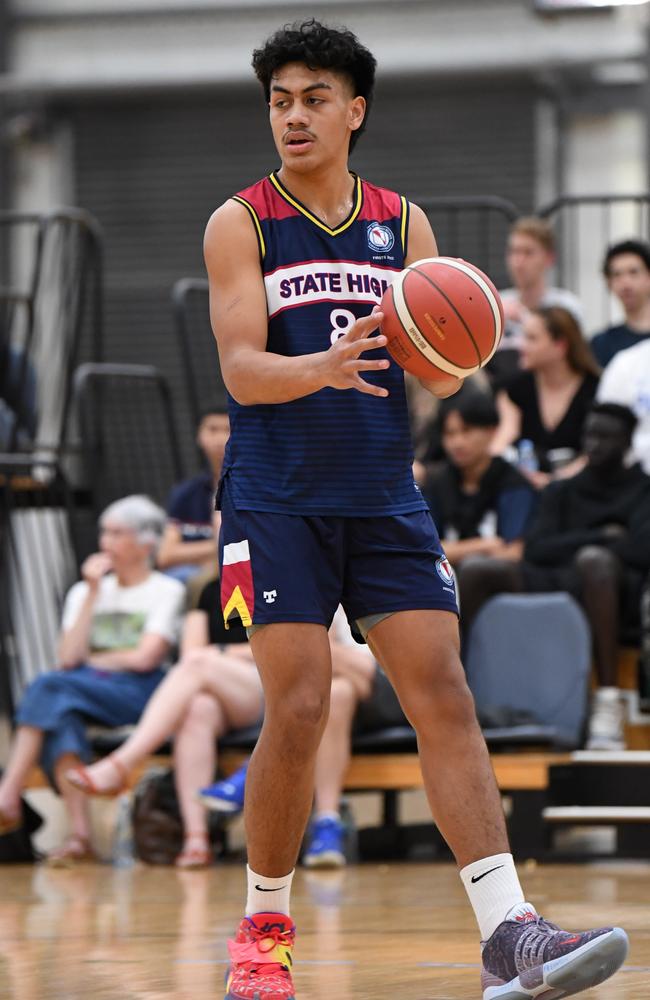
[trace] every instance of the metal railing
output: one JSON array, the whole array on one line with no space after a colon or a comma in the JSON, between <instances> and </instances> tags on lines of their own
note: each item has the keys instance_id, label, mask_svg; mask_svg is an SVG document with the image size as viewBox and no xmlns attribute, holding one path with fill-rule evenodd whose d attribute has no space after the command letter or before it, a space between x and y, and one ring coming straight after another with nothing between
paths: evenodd
<instances>
[{"instance_id":1,"label":"metal railing","mask_svg":"<svg viewBox=\"0 0 650 1000\"><path fill-rule=\"evenodd\" d=\"M0 454L0 714L11 718L14 707L26 685L43 671L52 669L56 662L56 647L64 595L78 575L78 559L74 529L73 498L57 465L50 462L40 462L35 465L33 456Z\"/></svg>"},{"instance_id":2,"label":"metal railing","mask_svg":"<svg viewBox=\"0 0 650 1000\"><path fill-rule=\"evenodd\" d=\"M7 451L25 450L31 447L56 451L67 437L72 370L83 360L102 360L103 330L102 242L98 224L89 213L75 208L66 208L47 213L0 212L0 397L5 403L0 417L0 447Z\"/></svg>"},{"instance_id":3,"label":"metal railing","mask_svg":"<svg viewBox=\"0 0 650 1000\"><path fill-rule=\"evenodd\" d=\"M551 222L556 232L558 245L557 264L557 283L578 295L585 311L585 328L590 332L609 324L620 314L620 308L610 295L602 273L602 264L608 245L626 239L650 239L650 191L636 194L564 196L540 208L537 214Z\"/></svg>"}]
</instances>

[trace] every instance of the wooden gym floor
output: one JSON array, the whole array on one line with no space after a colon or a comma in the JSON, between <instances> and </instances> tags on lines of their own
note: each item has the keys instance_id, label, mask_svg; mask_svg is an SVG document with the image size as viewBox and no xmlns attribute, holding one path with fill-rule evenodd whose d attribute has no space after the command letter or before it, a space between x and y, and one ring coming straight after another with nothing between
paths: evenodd
<instances>
[{"instance_id":1,"label":"wooden gym floor","mask_svg":"<svg viewBox=\"0 0 650 1000\"><path fill-rule=\"evenodd\" d=\"M243 873L241 865L228 863L207 871L177 873L173 869L140 867L124 870L98 865L56 871L39 865L0 868L0 998L10 1000L220 1000L225 967L225 943L242 911ZM298 1000L480 1000L477 932L454 867L442 864L366 864L340 872L315 874L300 870L295 879L293 914L299 928L296 981ZM650 865L615 862L574 866L522 866L527 894L547 917L572 930L612 922L625 926L632 939L626 966L613 980L581 995L586 1000L647 1000L650 994Z\"/></svg>"}]
</instances>

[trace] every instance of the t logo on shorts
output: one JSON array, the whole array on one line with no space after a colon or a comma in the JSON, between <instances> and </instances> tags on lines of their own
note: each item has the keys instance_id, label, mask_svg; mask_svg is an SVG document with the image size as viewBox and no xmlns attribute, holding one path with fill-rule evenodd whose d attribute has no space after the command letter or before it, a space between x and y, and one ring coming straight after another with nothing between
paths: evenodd
<instances>
[{"instance_id":1,"label":"t logo on shorts","mask_svg":"<svg viewBox=\"0 0 650 1000\"><path fill-rule=\"evenodd\" d=\"M274 603L277 597L277 590L273 590L269 591L263 591L263 596L266 603L270 604Z\"/></svg>"}]
</instances>

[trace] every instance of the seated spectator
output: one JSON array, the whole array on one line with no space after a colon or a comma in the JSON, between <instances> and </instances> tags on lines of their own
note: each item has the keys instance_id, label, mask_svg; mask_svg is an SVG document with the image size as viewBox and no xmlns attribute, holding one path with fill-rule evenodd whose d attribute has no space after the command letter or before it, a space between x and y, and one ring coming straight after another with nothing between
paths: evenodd
<instances>
[{"instance_id":1,"label":"seated spectator","mask_svg":"<svg viewBox=\"0 0 650 1000\"><path fill-rule=\"evenodd\" d=\"M475 391L471 393L459 393L441 404L440 420L442 444L448 460L429 480L423 492L428 502L448 559L456 568L469 556L487 555L505 559L519 560L523 554L523 540L536 500L536 491L522 474L502 458L492 456L490 449L499 420L495 403L490 395Z\"/></svg>"},{"instance_id":2,"label":"seated spectator","mask_svg":"<svg viewBox=\"0 0 650 1000\"><path fill-rule=\"evenodd\" d=\"M597 394L598 401L619 403L633 410L637 418L637 425L632 441L633 457L640 462L646 473L650 474L650 341L644 341L631 348L619 352L607 366L602 375Z\"/></svg>"},{"instance_id":3,"label":"seated spectator","mask_svg":"<svg viewBox=\"0 0 650 1000\"><path fill-rule=\"evenodd\" d=\"M565 309L555 307L533 310L525 321L521 363L524 370L514 377L497 395L500 425L493 442L493 453L501 454L509 445L531 442L538 471L521 467L537 487L546 486L553 472L563 477L574 473L582 464L579 459L584 421L595 396L598 383L599 369L573 315Z\"/></svg>"},{"instance_id":4,"label":"seated spectator","mask_svg":"<svg viewBox=\"0 0 650 1000\"><path fill-rule=\"evenodd\" d=\"M506 254L506 265L514 285L499 292L504 308L506 324L500 345L487 370L496 390L506 380L516 373L524 336L524 323L530 311L542 308L559 307L568 310L574 317L578 324L582 324L582 310L579 300L571 291L549 285L549 273L555 262L555 237L553 229L547 221L534 217L524 217L517 220L510 229Z\"/></svg>"},{"instance_id":5,"label":"seated spectator","mask_svg":"<svg viewBox=\"0 0 650 1000\"><path fill-rule=\"evenodd\" d=\"M213 623L218 621L219 639L223 630L217 581L206 587L200 603L200 612L188 615L182 661L169 674L152 699L134 733L119 749L90 767L73 769L66 775L69 781L89 794L119 794L131 769L175 733L174 753L176 785L185 831L185 845L176 862L179 867L203 867L211 862L205 811L196 794L213 779L216 763L216 740L231 729L247 727L261 720L263 706L261 683L248 645L226 647L204 646L208 638L217 639ZM343 864L343 828L338 815L338 798L348 760L352 717L359 700L370 695L375 663L364 649L346 645L332 636L333 677L329 717L317 762L318 807L322 813L313 833L325 837L329 859ZM246 771L230 780L229 803L240 797L242 806Z\"/></svg>"},{"instance_id":6,"label":"seated spectator","mask_svg":"<svg viewBox=\"0 0 650 1000\"><path fill-rule=\"evenodd\" d=\"M391 685L370 654L367 646L359 646L353 640L343 612L339 607L330 630L330 642L333 674L328 719L317 754L313 814L301 860L307 868L338 868L346 864L344 849L345 831L339 810L342 791L351 755L352 735L396 725L408 725ZM247 763L233 775L202 790L201 796L207 807L233 815L243 810Z\"/></svg>"},{"instance_id":7,"label":"seated spectator","mask_svg":"<svg viewBox=\"0 0 650 1000\"><path fill-rule=\"evenodd\" d=\"M118 749L92 766L70 769L66 774L67 781L88 795L119 795L126 785L130 771L142 760L174 736L174 777L184 832L184 843L175 863L178 868L198 868L207 866L212 860L205 810L197 798L197 791L213 778L216 765L216 741L231 729L248 727L260 721L263 707L261 682L242 625L232 625L226 631L220 611L220 583L215 579L204 586L196 609L188 613L184 623L180 661L168 674L149 702L135 730Z\"/></svg>"},{"instance_id":8,"label":"seated spectator","mask_svg":"<svg viewBox=\"0 0 650 1000\"><path fill-rule=\"evenodd\" d=\"M196 476L182 482L172 490L167 506L168 520L158 556L158 566L167 574L185 582L194 575L202 571L212 574L217 570L217 538L220 520L220 514L214 510L214 495L221 473L225 449L230 434L228 413L225 406L212 406L205 410L200 419L197 430L197 442L207 462L207 468Z\"/></svg>"},{"instance_id":9,"label":"seated spectator","mask_svg":"<svg viewBox=\"0 0 650 1000\"><path fill-rule=\"evenodd\" d=\"M72 829L62 847L49 856L52 863L66 864L91 857L89 820L84 796L62 779L72 765L93 759L85 730L89 722L113 727L136 722L163 675L162 665L168 660L175 643L185 595L181 584L151 569L164 526L165 512L144 496L129 496L110 505L100 517L100 551L90 556L81 567L83 580L71 587L64 605L59 652L59 670L41 675L25 691L17 712L17 729L4 775L0 781L0 833L16 828L21 822L21 792L32 767L39 762L56 790L63 796Z\"/></svg>"},{"instance_id":10,"label":"seated spectator","mask_svg":"<svg viewBox=\"0 0 650 1000\"><path fill-rule=\"evenodd\" d=\"M610 327L594 336L591 341L591 348L600 366L604 368L618 352L628 349L650 338L650 243L638 240L628 240L611 246L606 253L603 270L609 290L618 298L624 311L624 322Z\"/></svg>"},{"instance_id":11,"label":"seated spectator","mask_svg":"<svg viewBox=\"0 0 650 1000\"><path fill-rule=\"evenodd\" d=\"M424 489L428 479L441 465L445 457L440 438L439 413L441 400L423 388L418 379L407 373L405 380L409 412L411 435L413 445L414 459L412 468L415 481L420 488ZM486 374L481 370L464 381L455 398L462 397L469 393L482 392L491 395L492 390Z\"/></svg>"},{"instance_id":12,"label":"seated spectator","mask_svg":"<svg viewBox=\"0 0 650 1000\"><path fill-rule=\"evenodd\" d=\"M589 729L588 749L620 749L624 747L623 710L617 685L616 668L618 638L621 624L638 624L642 583L650 568L650 479L637 464L628 469L624 463L636 421L631 410L614 403L594 404L585 424L584 448L587 459L586 468L572 478L550 484L541 496L539 508L527 537L522 564L489 559L464 563L459 572L464 627L467 631L480 607L488 598L502 592L541 592L568 591L581 602L591 627L595 665L599 687L595 694Z\"/></svg>"}]
</instances>

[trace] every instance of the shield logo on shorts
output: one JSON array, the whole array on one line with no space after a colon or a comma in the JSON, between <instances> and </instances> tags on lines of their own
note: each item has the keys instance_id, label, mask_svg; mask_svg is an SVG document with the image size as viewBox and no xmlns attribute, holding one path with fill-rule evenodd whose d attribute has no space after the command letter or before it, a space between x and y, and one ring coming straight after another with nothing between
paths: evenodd
<instances>
[{"instance_id":1,"label":"shield logo on shorts","mask_svg":"<svg viewBox=\"0 0 650 1000\"><path fill-rule=\"evenodd\" d=\"M451 565L445 556L442 556L437 559L435 566L440 579L448 586L454 586L454 575Z\"/></svg>"}]
</instances>

